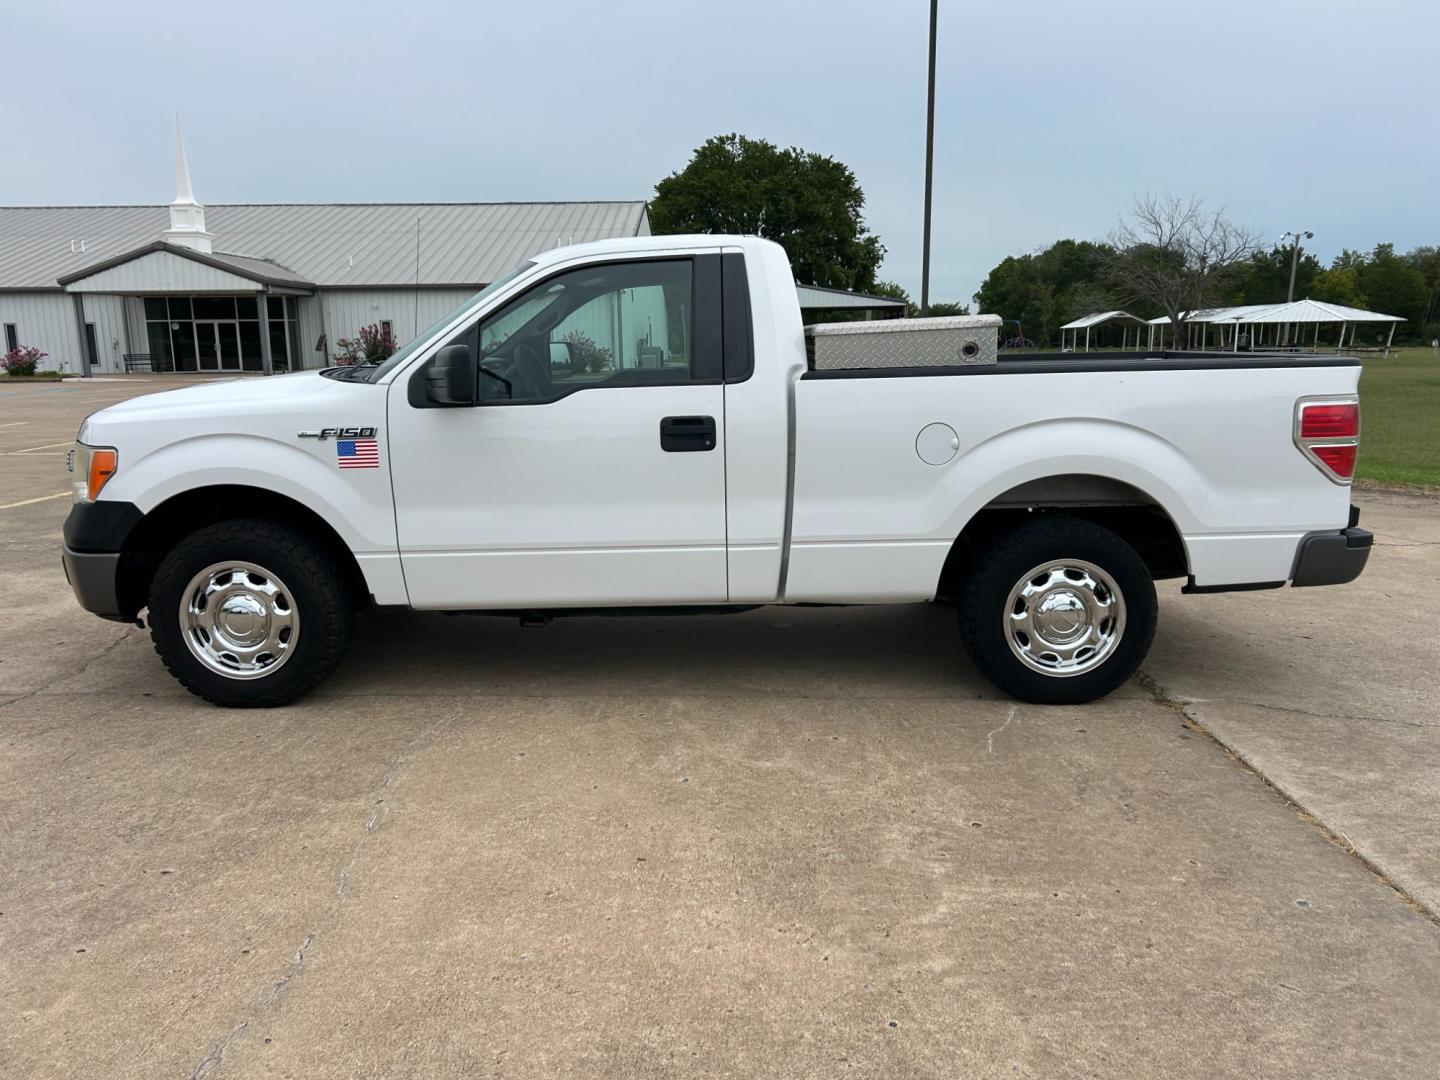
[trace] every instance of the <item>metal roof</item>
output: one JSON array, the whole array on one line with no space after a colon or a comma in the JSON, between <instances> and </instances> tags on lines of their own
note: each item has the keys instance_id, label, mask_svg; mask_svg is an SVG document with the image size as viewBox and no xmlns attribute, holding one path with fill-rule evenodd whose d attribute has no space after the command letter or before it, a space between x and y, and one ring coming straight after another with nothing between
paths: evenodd
<instances>
[{"instance_id":1,"label":"metal roof","mask_svg":"<svg viewBox=\"0 0 1440 1080\"><path fill-rule=\"evenodd\" d=\"M206 224L217 252L240 253L220 257L258 260L288 269L296 278L325 287L483 285L534 254L560 245L638 234L647 220L644 201L596 202L415 204L247 204L206 206ZM0 207L0 289L57 288L58 279L159 240L170 224L168 206L158 206Z\"/></svg>"},{"instance_id":2,"label":"metal roof","mask_svg":"<svg viewBox=\"0 0 1440 1080\"><path fill-rule=\"evenodd\" d=\"M908 306L905 301L893 298L832 288L796 284L800 308L809 310L868 309L904 309Z\"/></svg>"},{"instance_id":3,"label":"metal roof","mask_svg":"<svg viewBox=\"0 0 1440 1080\"><path fill-rule=\"evenodd\" d=\"M1185 321L1193 323L1224 324L1240 323L1255 324L1373 322L1402 322L1404 318L1346 306L1306 299L1288 303L1232 306L1186 313ZM1169 324L1171 320L1167 314L1148 320L1151 325Z\"/></svg>"},{"instance_id":4,"label":"metal roof","mask_svg":"<svg viewBox=\"0 0 1440 1080\"><path fill-rule=\"evenodd\" d=\"M1262 311L1237 319L1241 322L1258 323L1310 323L1399 322L1407 321L1402 317L1308 299L1270 306Z\"/></svg>"},{"instance_id":5,"label":"metal roof","mask_svg":"<svg viewBox=\"0 0 1440 1080\"><path fill-rule=\"evenodd\" d=\"M176 257L228 272L256 283L302 289L312 288L313 284L272 261L220 252L202 253L189 248L160 241L156 241L142 247L90 265L56 279L63 287L82 281L151 254Z\"/></svg>"},{"instance_id":6,"label":"metal roof","mask_svg":"<svg viewBox=\"0 0 1440 1080\"><path fill-rule=\"evenodd\" d=\"M1080 317L1059 327L1063 330L1080 329L1093 327L1112 320L1121 319L1143 324L1143 320L1122 310L1114 310L1106 312L1095 313Z\"/></svg>"}]
</instances>

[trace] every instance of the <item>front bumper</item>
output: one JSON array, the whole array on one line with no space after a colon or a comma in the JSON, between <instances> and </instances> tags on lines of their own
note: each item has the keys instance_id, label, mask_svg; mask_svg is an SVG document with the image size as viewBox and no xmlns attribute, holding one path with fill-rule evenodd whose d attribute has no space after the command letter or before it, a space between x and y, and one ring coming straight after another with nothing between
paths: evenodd
<instances>
[{"instance_id":1,"label":"front bumper","mask_svg":"<svg viewBox=\"0 0 1440 1080\"><path fill-rule=\"evenodd\" d=\"M134 612L122 611L119 583L120 562L127 540L144 515L132 503L100 500L95 502L74 504L65 522L62 562L67 579L82 607L101 617L118 621L134 622Z\"/></svg>"},{"instance_id":2,"label":"front bumper","mask_svg":"<svg viewBox=\"0 0 1440 1080\"><path fill-rule=\"evenodd\" d=\"M62 563L66 577L82 607L103 618L127 622L133 621L133 617L121 612L118 596L118 572L121 555L117 553L95 552L76 552L68 544L63 546Z\"/></svg>"},{"instance_id":3,"label":"front bumper","mask_svg":"<svg viewBox=\"0 0 1440 1080\"><path fill-rule=\"evenodd\" d=\"M1312 534L1300 542L1291 583L1295 587L1343 584L1355 580L1366 566L1373 541L1373 533L1353 526L1335 533Z\"/></svg>"}]
</instances>

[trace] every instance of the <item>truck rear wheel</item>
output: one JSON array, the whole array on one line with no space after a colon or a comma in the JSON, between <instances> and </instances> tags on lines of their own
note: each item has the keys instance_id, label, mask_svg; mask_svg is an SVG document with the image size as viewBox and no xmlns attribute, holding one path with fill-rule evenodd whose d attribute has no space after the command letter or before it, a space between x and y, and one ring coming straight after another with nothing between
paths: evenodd
<instances>
[{"instance_id":1,"label":"truck rear wheel","mask_svg":"<svg viewBox=\"0 0 1440 1080\"><path fill-rule=\"evenodd\" d=\"M313 689L336 669L350 644L354 601L340 567L324 548L302 532L272 520L248 519L220 522L192 533L167 554L156 571L149 600L149 624L156 651L174 676L193 693L213 703L233 707L269 707L287 704Z\"/></svg>"},{"instance_id":2,"label":"truck rear wheel","mask_svg":"<svg viewBox=\"0 0 1440 1080\"><path fill-rule=\"evenodd\" d=\"M979 557L959 596L959 626L964 647L978 669L1002 691L1021 700L1044 704L1079 704L1103 697L1131 678L1148 653L1156 625L1157 603L1150 572L1136 551L1118 535L1086 519L1046 514L996 537Z\"/></svg>"}]
</instances>

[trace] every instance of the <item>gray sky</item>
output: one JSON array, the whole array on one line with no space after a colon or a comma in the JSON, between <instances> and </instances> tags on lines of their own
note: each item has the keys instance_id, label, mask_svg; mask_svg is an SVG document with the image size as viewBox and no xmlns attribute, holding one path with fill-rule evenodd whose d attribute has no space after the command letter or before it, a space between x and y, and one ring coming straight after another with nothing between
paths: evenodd
<instances>
[{"instance_id":1,"label":"gray sky","mask_svg":"<svg viewBox=\"0 0 1440 1080\"><path fill-rule=\"evenodd\" d=\"M926 0L606 4L533 0L517 3L89 3L15 1L4 16L6 76L0 89L0 204L161 203L173 196L172 115L180 111L197 195L203 202L416 201L644 198L709 135L734 131L836 156L855 170L867 196L867 220L889 250L882 274L919 293L927 10ZM1313 250L1326 262L1343 247L1440 243L1440 6L1408 0L1090 0L971 3L941 0L933 299L967 299L997 260L1065 237L1102 238L1137 191L1198 193L1269 238L1286 229L1314 229Z\"/></svg>"}]
</instances>

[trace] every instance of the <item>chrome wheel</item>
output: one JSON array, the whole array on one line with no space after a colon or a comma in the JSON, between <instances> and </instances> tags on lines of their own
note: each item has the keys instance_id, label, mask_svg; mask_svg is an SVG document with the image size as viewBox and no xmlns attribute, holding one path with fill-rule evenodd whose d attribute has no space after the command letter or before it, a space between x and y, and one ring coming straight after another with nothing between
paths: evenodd
<instances>
[{"instance_id":1,"label":"chrome wheel","mask_svg":"<svg viewBox=\"0 0 1440 1080\"><path fill-rule=\"evenodd\" d=\"M179 614L183 637L192 655L212 671L231 679L254 679L274 673L294 654L301 623L290 591L278 577L259 565L231 560L206 567L193 577L181 596Z\"/></svg>"},{"instance_id":2,"label":"chrome wheel","mask_svg":"<svg viewBox=\"0 0 1440 1080\"><path fill-rule=\"evenodd\" d=\"M1125 629L1125 602L1112 577L1099 567L1081 559L1059 559L1038 565L1016 583L1010 592L1004 616L1006 638L1014 655L1031 669L1053 677L1068 677L1083 674L1098 667L1116 650Z\"/></svg>"}]
</instances>

